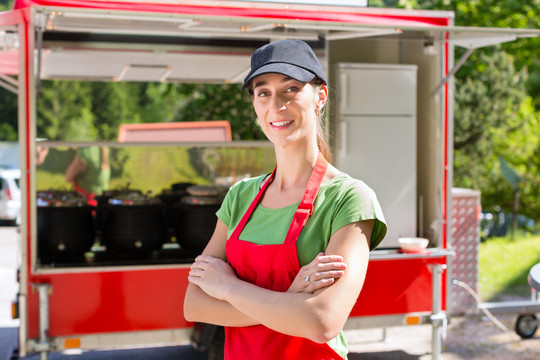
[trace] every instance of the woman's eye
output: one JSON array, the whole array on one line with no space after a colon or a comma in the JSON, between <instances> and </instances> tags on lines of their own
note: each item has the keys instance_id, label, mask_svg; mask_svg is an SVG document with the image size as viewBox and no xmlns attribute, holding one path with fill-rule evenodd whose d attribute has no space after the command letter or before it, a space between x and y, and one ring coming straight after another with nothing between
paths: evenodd
<instances>
[{"instance_id":1,"label":"woman's eye","mask_svg":"<svg viewBox=\"0 0 540 360\"><path fill-rule=\"evenodd\" d=\"M295 86L290 86L292 87L288 87L286 90L286 92L290 93L293 92L298 92L299 90L299 88Z\"/></svg>"}]
</instances>

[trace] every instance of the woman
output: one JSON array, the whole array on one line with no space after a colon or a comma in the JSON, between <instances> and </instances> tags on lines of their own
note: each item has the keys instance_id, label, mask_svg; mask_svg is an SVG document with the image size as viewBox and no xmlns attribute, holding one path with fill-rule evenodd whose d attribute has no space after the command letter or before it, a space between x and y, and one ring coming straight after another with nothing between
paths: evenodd
<instances>
[{"instance_id":1,"label":"woman","mask_svg":"<svg viewBox=\"0 0 540 360\"><path fill-rule=\"evenodd\" d=\"M68 166L65 172L65 179L67 183L73 184L77 192L85 196L89 205L96 206L97 204L96 195L98 195L108 188L111 172L109 161L109 149L106 147L84 147L76 150L76 154L72 161Z\"/></svg>"},{"instance_id":2,"label":"woman","mask_svg":"<svg viewBox=\"0 0 540 360\"><path fill-rule=\"evenodd\" d=\"M197 258L191 268L183 312L189 321L205 322L226 326L225 358L230 360L249 359L346 359L347 346L341 330L360 292L366 273L369 253L385 236L386 226L374 193L362 182L351 178L327 163L329 152L323 137L320 115L328 96L325 74L315 54L305 42L294 40L282 40L262 46L252 55L250 72L244 82L243 89L249 89L259 124L268 138L274 145L277 165L273 174L242 181L231 188L220 210L215 231L203 254Z\"/></svg>"}]
</instances>

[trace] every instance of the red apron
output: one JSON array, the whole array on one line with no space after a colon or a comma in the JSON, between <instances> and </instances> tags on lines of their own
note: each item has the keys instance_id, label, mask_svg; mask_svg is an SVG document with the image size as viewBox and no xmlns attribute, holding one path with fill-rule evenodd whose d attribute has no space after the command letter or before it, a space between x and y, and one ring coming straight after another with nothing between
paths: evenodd
<instances>
[{"instance_id":1,"label":"red apron","mask_svg":"<svg viewBox=\"0 0 540 360\"><path fill-rule=\"evenodd\" d=\"M275 170L260 190L226 244L226 250L228 262L235 270L239 278L261 287L276 291L285 292L290 286L301 268L297 256L296 242L308 218L313 210L313 204L328 165L327 161L319 154L316 164L309 181L303 198L295 213L285 240L283 244L261 245L241 240L239 236L268 186L274 178ZM330 346L313 342L309 339L281 334L262 325L246 327L225 327L225 360L269 360L284 359L327 360L331 359L344 360Z\"/></svg>"}]
</instances>

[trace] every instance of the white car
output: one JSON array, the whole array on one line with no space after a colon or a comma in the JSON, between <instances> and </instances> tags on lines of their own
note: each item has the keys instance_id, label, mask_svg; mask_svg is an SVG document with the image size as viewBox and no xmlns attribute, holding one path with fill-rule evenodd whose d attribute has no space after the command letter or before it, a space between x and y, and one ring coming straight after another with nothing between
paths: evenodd
<instances>
[{"instance_id":1,"label":"white car","mask_svg":"<svg viewBox=\"0 0 540 360\"><path fill-rule=\"evenodd\" d=\"M20 224L21 212L21 192L19 187L19 183L21 174L20 169L4 169L0 168L0 222L4 223L5 222Z\"/></svg>"}]
</instances>

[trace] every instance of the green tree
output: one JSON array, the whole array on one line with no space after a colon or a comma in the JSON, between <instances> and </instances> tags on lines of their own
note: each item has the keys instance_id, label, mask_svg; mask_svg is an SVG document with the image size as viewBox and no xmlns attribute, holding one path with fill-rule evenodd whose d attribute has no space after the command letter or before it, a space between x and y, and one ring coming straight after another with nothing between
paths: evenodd
<instances>
[{"instance_id":1,"label":"green tree","mask_svg":"<svg viewBox=\"0 0 540 360\"><path fill-rule=\"evenodd\" d=\"M240 90L238 84L191 84L187 83L179 84L149 83L141 85L139 98L140 112L140 122L168 122L191 121L224 120L229 121L234 138L238 140L265 139L264 135L256 123L254 111L252 109L250 95Z\"/></svg>"},{"instance_id":2,"label":"green tree","mask_svg":"<svg viewBox=\"0 0 540 360\"><path fill-rule=\"evenodd\" d=\"M242 92L237 84L216 85L202 84L190 85L186 84L179 87L180 93L186 96L182 104L181 110L183 115L182 121L226 120L230 122L233 136L236 140L240 140L265 139L264 134L256 122L256 117L252 108L250 96L247 92Z\"/></svg>"},{"instance_id":3,"label":"green tree","mask_svg":"<svg viewBox=\"0 0 540 360\"><path fill-rule=\"evenodd\" d=\"M14 94L0 87L0 141L15 141L18 139L17 132L18 125L17 102L17 96Z\"/></svg>"},{"instance_id":4,"label":"green tree","mask_svg":"<svg viewBox=\"0 0 540 360\"><path fill-rule=\"evenodd\" d=\"M141 88L140 107L141 105L141 122L145 123L156 122L168 122L183 121L181 110L187 96L181 90L182 85L177 84L157 83L145 83Z\"/></svg>"},{"instance_id":5,"label":"green tree","mask_svg":"<svg viewBox=\"0 0 540 360\"><path fill-rule=\"evenodd\" d=\"M0 11L3 11L7 10L12 9L14 1L15 0L0 0Z\"/></svg>"},{"instance_id":6,"label":"green tree","mask_svg":"<svg viewBox=\"0 0 540 360\"><path fill-rule=\"evenodd\" d=\"M136 123L140 122L140 112L141 108L140 103L142 84L138 83L116 82L108 83L98 82L88 83L90 91L91 107L92 114L95 116L94 126L97 132L96 138L102 140L117 140L119 125L123 123Z\"/></svg>"},{"instance_id":7,"label":"green tree","mask_svg":"<svg viewBox=\"0 0 540 360\"><path fill-rule=\"evenodd\" d=\"M502 175L498 161L499 156L503 157L523 174L528 183L522 191L522 209L531 217L538 213L538 206L531 200L533 188L529 184L538 183L538 164L532 161L540 140L539 117L532 104L532 98L527 95L525 87L526 71L516 72L511 57L500 50L490 55L481 54L478 60L486 66L472 76L456 79L456 93L454 153L454 182L456 186L482 190L483 205L487 210L499 205L508 210L512 208L512 189Z\"/></svg>"},{"instance_id":8,"label":"green tree","mask_svg":"<svg viewBox=\"0 0 540 360\"><path fill-rule=\"evenodd\" d=\"M502 1L496 0L398 0L398 6L402 6L425 9L455 11L456 15L455 20L457 26L477 26L511 28L531 28L536 29L540 28L540 0L508 0ZM514 56L516 69L527 68L530 75L526 83L528 93L533 99L535 108L540 111L540 60L538 56L540 45L540 36L532 39L522 39L502 44L503 50ZM471 70L470 65L459 71L462 74ZM477 50L477 52L484 52L491 53L491 48ZM468 64L475 63L475 57L472 57Z\"/></svg>"},{"instance_id":9,"label":"green tree","mask_svg":"<svg viewBox=\"0 0 540 360\"><path fill-rule=\"evenodd\" d=\"M18 127L17 108L17 96L0 86L0 141L16 141L18 138L17 131ZM11 9L13 5L13 0L0 0L0 11L5 11Z\"/></svg>"},{"instance_id":10,"label":"green tree","mask_svg":"<svg viewBox=\"0 0 540 360\"><path fill-rule=\"evenodd\" d=\"M94 124L95 118L92 113L91 90L89 83L61 81L54 80L52 81L43 81L41 87L37 103L37 136L51 140L91 141L97 139L97 130Z\"/></svg>"}]
</instances>

